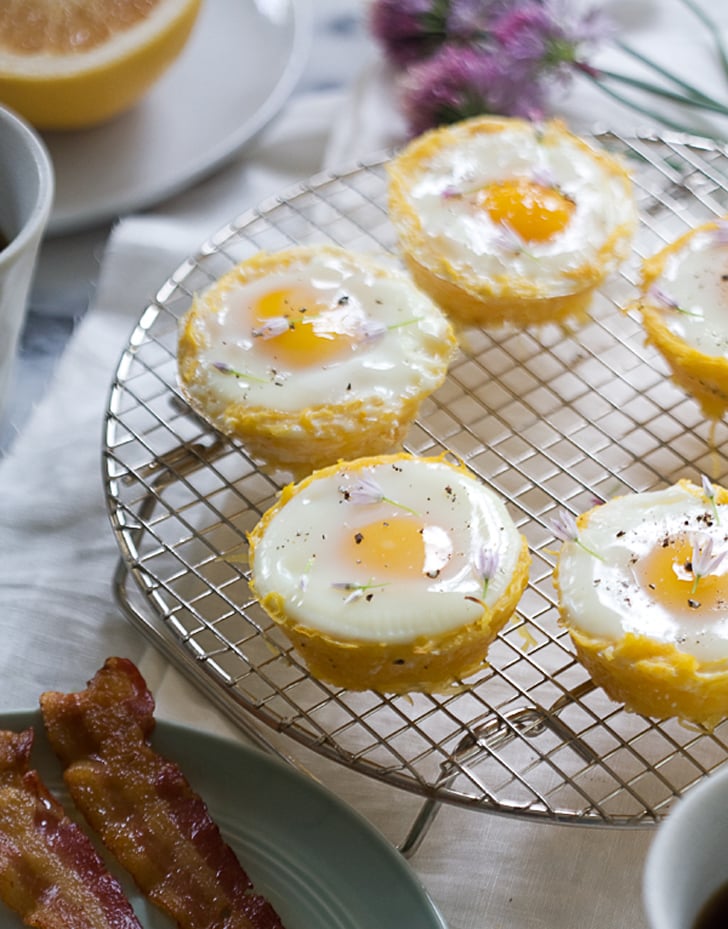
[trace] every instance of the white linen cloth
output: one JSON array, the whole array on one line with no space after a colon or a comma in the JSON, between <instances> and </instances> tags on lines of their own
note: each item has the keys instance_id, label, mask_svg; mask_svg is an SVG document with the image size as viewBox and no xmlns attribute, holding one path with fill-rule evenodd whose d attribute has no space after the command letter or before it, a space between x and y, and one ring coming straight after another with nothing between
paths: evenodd
<instances>
[{"instance_id":1,"label":"white linen cloth","mask_svg":"<svg viewBox=\"0 0 728 929\"><path fill-rule=\"evenodd\" d=\"M362 76L349 96L330 94L293 98L281 117L234 165L150 214L124 220L113 230L105 250L92 307L78 328L61 361L52 386L0 468L0 711L34 706L42 689L79 689L109 655L126 655L138 664L154 692L159 718L183 721L236 738L243 737L127 623L112 598L110 584L118 553L106 515L100 472L101 428L111 376L138 314L178 263L215 229L256 202L321 169L324 164L342 163L384 147L400 137L387 76L376 70ZM441 812L411 864L453 929L578 929L644 926L640 894L641 869L652 832L543 824L446 807ZM402 840L420 804L417 798L352 772L287 743L283 749L301 758L305 766L397 843ZM716 81L703 36L692 21L687 32L685 12L678 0L622 5L637 41L654 27L660 50L686 73ZM563 103L576 128L592 127L594 115L625 132L647 125L625 108L595 102L595 92L586 87Z\"/></svg>"}]
</instances>

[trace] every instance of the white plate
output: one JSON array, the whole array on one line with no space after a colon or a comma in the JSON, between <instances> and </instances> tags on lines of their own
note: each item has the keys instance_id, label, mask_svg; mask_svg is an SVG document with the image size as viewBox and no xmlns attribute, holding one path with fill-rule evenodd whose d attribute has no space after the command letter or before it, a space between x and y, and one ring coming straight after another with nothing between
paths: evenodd
<instances>
[{"instance_id":1,"label":"white plate","mask_svg":"<svg viewBox=\"0 0 728 929\"><path fill-rule=\"evenodd\" d=\"M311 34L311 12L309 0L205 0L191 37L181 56L136 107L109 123L86 130L43 134L56 170L56 201L48 229L51 234L78 230L157 203L213 171L247 144L280 110L297 83L307 59Z\"/></svg>"},{"instance_id":2,"label":"white plate","mask_svg":"<svg viewBox=\"0 0 728 929\"><path fill-rule=\"evenodd\" d=\"M322 786L274 758L237 743L182 726L158 720L151 740L159 753L178 763L189 781L207 803L209 810L256 886L273 904L287 929L447 929L446 924L406 861L364 818ZM0 712L0 728L18 730L32 726L36 732L31 762L52 792L72 811L59 766L48 744L39 711ZM167 929L172 923L145 900L127 878L111 863L145 929ZM0 902L0 929L23 929L20 919Z\"/></svg>"}]
</instances>

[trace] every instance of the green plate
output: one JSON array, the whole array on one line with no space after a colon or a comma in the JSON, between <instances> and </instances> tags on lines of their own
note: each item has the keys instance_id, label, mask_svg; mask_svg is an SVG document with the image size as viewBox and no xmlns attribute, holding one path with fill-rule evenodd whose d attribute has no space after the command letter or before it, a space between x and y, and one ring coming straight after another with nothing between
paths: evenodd
<instances>
[{"instance_id":1,"label":"green plate","mask_svg":"<svg viewBox=\"0 0 728 929\"><path fill-rule=\"evenodd\" d=\"M448 929L407 862L365 819L326 789L275 758L269 757L257 750L180 725L158 721L152 742L160 753L178 763L194 788L198 791L259 891L271 901L288 929ZM39 711L0 712L0 728L19 730L32 725L36 733L32 762L54 794L72 812L57 761L47 744ZM119 877L145 929L170 929L172 922L149 906L110 862L110 868ZM23 923L0 903L0 929L21 929Z\"/></svg>"}]
</instances>

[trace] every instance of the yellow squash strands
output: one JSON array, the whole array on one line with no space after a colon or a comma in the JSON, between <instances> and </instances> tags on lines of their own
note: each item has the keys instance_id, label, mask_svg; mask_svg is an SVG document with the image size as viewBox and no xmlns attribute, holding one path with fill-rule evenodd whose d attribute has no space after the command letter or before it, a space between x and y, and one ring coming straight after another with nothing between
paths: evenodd
<instances>
[{"instance_id":1,"label":"yellow squash strands","mask_svg":"<svg viewBox=\"0 0 728 929\"><path fill-rule=\"evenodd\" d=\"M200 8L201 0L6 0L0 7L0 103L11 107L40 129L71 129L89 126L106 120L127 109L137 102L178 56L188 39Z\"/></svg>"}]
</instances>

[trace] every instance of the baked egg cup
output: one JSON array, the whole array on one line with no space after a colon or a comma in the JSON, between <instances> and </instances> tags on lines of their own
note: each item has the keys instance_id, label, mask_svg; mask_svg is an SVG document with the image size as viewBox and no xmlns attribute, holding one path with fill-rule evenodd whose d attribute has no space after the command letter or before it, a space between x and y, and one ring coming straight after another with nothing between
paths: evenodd
<instances>
[{"instance_id":1,"label":"baked egg cup","mask_svg":"<svg viewBox=\"0 0 728 929\"><path fill-rule=\"evenodd\" d=\"M298 246L276 253L261 252L234 267L198 296L180 322L178 365L181 392L193 410L227 436L239 439L263 468L287 471L296 478L343 458L398 449L424 399L442 385L457 348L453 327L435 304L389 258L355 254L333 245Z\"/></svg>"},{"instance_id":2,"label":"baked egg cup","mask_svg":"<svg viewBox=\"0 0 728 929\"><path fill-rule=\"evenodd\" d=\"M609 697L631 711L661 720L675 718L710 729L728 715L728 573L728 559L722 559L728 544L728 491L707 482L699 487L686 479L664 490L619 497L584 512L576 520L573 535L561 547L553 574L562 625L567 629L580 663Z\"/></svg>"},{"instance_id":3,"label":"baked egg cup","mask_svg":"<svg viewBox=\"0 0 728 929\"><path fill-rule=\"evenodd\" d=\"M703 224L685 233L643 262L639 297L631 306L641 317L647 341L659 351L669 368L672 381L695 400L706 418L715 421L722 419L728 408L728 300L728 218Z\"/></svg>"},{"instance_id":4,"label":"baked egg cup","mask_svg":"<svg viewBox=\"0 0 728 929\"><path fill-rule=\"evenodd\" d=\"M619 159L570 133L559 119L537 124L516 118L485 116L434 129L414 139L389 163L388 209L404 259L416 283L436 301L455 323L465 326L498 326L508 322L521 327L586 316L594 291L628 254L637 219L630 177Z\"/></svg>"},{"instance_id":5,"label":"baked egg cup","mask_svg":"<svg viewBox=\"0 0 728 929\"><path fill-rule=\"evenodd\" d=\"M264 514L248 538L252 590L262 607L281 628L313 677L341 688L395 693L448 691L484 666L489 646L513 613L528 581L530 555L525 538L518 532L499 497L465 467L441 457L425 458L404 454L369 456L324 468L283 489L278 501Z\"/></svg>"}]
</instances>

